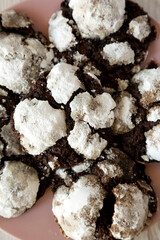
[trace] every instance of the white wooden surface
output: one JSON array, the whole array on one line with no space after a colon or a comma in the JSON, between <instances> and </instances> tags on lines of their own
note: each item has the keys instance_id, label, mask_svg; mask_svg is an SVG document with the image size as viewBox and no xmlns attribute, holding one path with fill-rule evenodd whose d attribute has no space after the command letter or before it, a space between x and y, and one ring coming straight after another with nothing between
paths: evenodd
<instances>
[{"instance_id":1,"label":"white wooden surface","mask_svg":"<svg viewBox=\"0 0 160 240\"><path fill-rule=\"evenodd\" d=\"M152 16L159 21L160 21L160 0L136 0L134 1L142 5L150 14ZM160 240L160 222L159 222L147 231L146 231L136 238L135 240ZM0 11L14 4L23 1L21 0L0 0ZM0 240L14 240L16 239L0 231ZM39 240L37 239L28 239L31 240ZM42 1L46 1L44 0L39 0ZM54 239L52 240L56 240L58 239ZM57 0L52 0L55 1Z\"/></svg>"}]
</instances>

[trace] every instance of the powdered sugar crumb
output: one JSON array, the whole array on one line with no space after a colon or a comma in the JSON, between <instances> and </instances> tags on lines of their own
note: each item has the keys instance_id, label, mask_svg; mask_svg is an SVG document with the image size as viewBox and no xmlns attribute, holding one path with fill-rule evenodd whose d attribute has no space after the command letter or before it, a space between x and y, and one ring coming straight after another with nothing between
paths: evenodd
<instances>
[{"instance_id":1,"label":"powdered sugar crumb","mask_svg":"<svg viewBox=\"0 0 160 240\"><path fill-rule=\"evenodd\" d=\"M134 62L135 54L128 42L116 42L114 43L106 44L103 49L102 53L101 53L104 59L108 60L111 66L116 65L123 65L133 64Z\"/></svg>"},{"instance_id":2,"label":"powdered sugar crumb","mask_svg":"<svg viewBox=\"0 0 160 240\"><path fill-rule=\"evenodd\" d=\"M153 107L149 109L147 116L147 121L157 122L155 121L160 120L160 106L158 105L154 106Z\"/></svg>"},{"instance_id":3,"label":"powdered sugar crumb","mask_svg":"<svg viewBox=\"0 0 160 240\"><path fill-rule=\"evenodd\" d=\"M145 69L134 75L132 82L138 84L138 89L141 95L140 103L144 108L148 108L148 106L152 103L159 101L160 101L160 91L159 87L160 81L160 69L159 67L157 68L149 69Z\"/></svg>"},{"instance_id":4,"label":"powdered sugar crumb","mask_svg":"<svg viewBox=\"0 0 160 240\"><path fill-rule=\"evenodd\" d=\"M59 51L62 52L68 49L77 44L76 39L73 33L72 34L72 29L70 25L68 24L69 20L62 15L62 11L61 10L52 15L49 21L49 38L51 42L53 42Z\"/></svg>"},{"instance_id":5,"label":"powdered sugar crumb","mask_svg":"<svg viewBox=\"0 0 160 240\"><path fill-rule=\"evenodd\" d=\"M159 142L160 136L160 124L155 125L152 129L147 132L145 132L146 142L146 149L147 155L150 160L153 160L160 161L160 140Z\"/></svg>"},{"instance_id":6,"label":"powdered sugar crumb","mask_svg":"<svg viewBox=\"0 0 160 240\"><path fill-rule=\"evenodd\" d=\"M98 133L94 134L91 133L91 130L87 123L83 122L75 122L75 125L73 129L68 137L68 142L71 147L79 154L81 154L87 159L92 159L94 160L98 158L103 150L107 145L107 141L101 138Z\"/></svg>"},{"instance_id":7,"label":"powdered sugar crumb","mask_svg":"<svg viewBox=\"0 0 160 240\"><path fill-rule=\"evenodd\" d=\"M132 95L127 92L123 92L119 94L115 100L117 104L117 106L115 109L115 120L112 127L114 134L122 134L128 132L134 128L135 126L132 121L132 116L136 114L137 110L137 108L135 104L136 103L136 99L132 97Z\"/></svg>"},{"instance_id":8,"label":"powdered sugar crumb","mask_svg":"<svg viewBox=\"0 0 160 240\"><path fill-rule=\"evenodd\" d=\"M149 24L149 19L147 15L142 15L144 16L139 16L133 19L129 24L129 28L128 33L132 35L140 41L144 41L146 37L148 37L151 32L151 28Z\"/></svg>"}]
</instances>

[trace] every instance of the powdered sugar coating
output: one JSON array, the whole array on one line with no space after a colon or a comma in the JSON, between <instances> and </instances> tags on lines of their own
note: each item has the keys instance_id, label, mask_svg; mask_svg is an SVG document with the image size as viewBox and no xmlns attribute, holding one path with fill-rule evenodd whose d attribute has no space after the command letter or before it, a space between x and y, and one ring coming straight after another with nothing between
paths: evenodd
<instances>
[{"instance_id":1,"label":"powdered sugar coating","mask_svg":"<svg viewBox=\"0 0 160 240\"><path fill-rule=\"evenodd\" d=\"M132 239L141 232L145 225L146 224L149 213L148 205L149 201L149 196L146 195L142 193L142 192L138 187L133 184L120 184L114 188L113 192L116 197L116 202L114 206L114 209L113 222L110 229L112 233L114 238L119 239L126 240L130 240Z\"/></svg>"},{"instance_id":2,"label":"powdered sugar coating","mask_svg":"<svg viewBox=\"0 0 160 240\"><path fill-rule=\"evenodd\" d=\"M118 91L124 91L128 88L129 84L129 80L123 80L119 78L117 79L116 79L118 83Z\"/></svg>"},{"instance_id":3,"label":"powdered sugar coating","mask_svg":"<svg viewBox=\"0 0 160 240\"><path fill-rule=\"evenodd\" d=\"M67 172L67 169L57 169L55 173L57 176L63 180L64 180L65 185L70 187L72 185L73 181L72 175Z\"/></svg>"},{"instance_id":4,"label":"powdered sugar coating","mask_svg":"<svg viewBox=\"0 0 160 240\"><path fill-rule=\"evenodd\" d=\"M58 157L57 156L53 156L55 157L52 157L51 161L48 162L48 164L52 171L55 171L53 170L57 169L57 167L59 167Z\"/></svg>"},{"instance_id":5,"label":"powdered sugar coating","mask_svg":"<svg viewBox=\"0 0 160 240\"><path fill-rule=\"evenodd\" d=\"M5 162L5 166L4 167L1 171L0 186L0 193L1 197L0 200L0 216L7 218L17 217L18 216L25 212L27 209L31 208L36 201L38 189L39 189L39 180L37 171L31 167L28 166L20 162L11 161L13 162L8 161L10 162Z\"/></svg>"},{"instance_id":6,"label":"powdered sugar coating","mask_svg":"<svg viewBox=\"0 0 160 240\"><path fill-rule=\"evenodd\" d=\"M159 87L160 81L160 69L159 67L157 68L149 69L145 69L134 75L132 82L138 84L138 89L141 95L140 103L144 108L148 108L149 105L160 100L160 91Z\"/></svg>"},{"instance_id":7,"label":"powdered sugar coating","mask_svg":"<svg viewBox=\"0 0 160 240\"><path fill-rule=\"evenodd\" d=\"M77 173L81 173L85 171L89 170L92 164L92 162L90 161L85 161L84 163L77 165L73 167L72 168L73 171Z\"/></svg>"},{"instance_id":8,"label":"powdered sugar coating","mask_svg":"<svg viewBox=\"0 0 160 240\"><path fill-rule=\"evenodd\" d=\"M87 65L83 68L83 72L89 76L91 78L95 80L93 81L96 81L98 85L102 86L101 85L101 82L99 78L97 78L101 75L101 71L100 71L94 66L93 65L90 61L88 64L85 64Z\"/></svg>"},{"instance_id":9,"label":"powdered sugar coating","mask_svg":"<svg viewBox=\"0 0 160 240\"><path fill-rule=\"evenodd\" d=\"M5 90L0 87L0 96L8 96L8 91Z\"/></svg>"},{"instance_id":10,"label":"powdered sugar coating","mask_svg":"<svg viewBox=\"0 0 160 240\"><path fill-rule=\"evenodd\" d=\"M87 56L83 54L79 54L81 53L77 51L73 54L74 65L77 66L81 66L81 64L82 64L88 60Z\"/></svg>"},{"instance_id":11,"label":"powdered sugar coating","mask_svg":"<svg viewBox=\"0 0 160 240\"><path fill-rule=\"evenodd\" d=\"M65 169L57 169L55 173L56 173L56 176L57 174L60 178L65 179L67 177L67 173Z\"/></svg>"},{"instance_id":12,"label":"powdered sugar coating","mask_svg":"<svg viewBox=\"0 0 160 240\"><path fill-rule=\"evenodd\" d=\"M146 155L142 155L141 157L144 161L149 162L150 160L148 156Z\"/></svg>"},{"instance_id":13,"label":"powdered sugar coating","mask_svg":"<svg viewBox=\"0 0 160 240\"><path fill-rule=\"evenodd\" d=\"M132 97L132 95L127 92L122 92L120 95L119 94L115 100L117 105L114 112L115 114L115 120L112 127L114 134L122 134L128 132L134 128L135 126L132 121L132 116L136 114L137 110L137 108L135 104L136 100L136 99Z\"/></svg>"},{"instance_id":14,"label":"powdered sugar coating","mask_svg":"<svg viewBox=\"0 0 160 240\"><path fill-rule=\"evenodd\" d=\"M71 112L71 116L73 120L78 121L84 121L90 124L90 126L96 128L94 129L111 127L114 121L114 111L113 111L116 106L116 104L110 94L106 93L101 94L96 96L95 98L91 96L88 92L83 92L85 93L81 93L74 97L73 101L70 104Z\"/></svg>"},{"instance_id":15,"label":"powdered sugar coating","mask_svg":"<svg viewBox=\"0 0 160 240\"><path fill-rule=\"evenodd\" d=\"M105 160L97 163L97 167L102 171L103 171L103 175L104 174L101 179L102 182L105 183L106 183L113 178L119 177L117 178L119 178L123 176L123 172L121 168L119 168L121 167L113 163L108 162L108 160Z\"/></svg>"},{"instance_id":16,"label":"powdered sugar coating","mask_svg":"<svg viewBox=\"0 0 160 240\"><path fill-rule=\"evenodd\" d=\"M134 171L136 163L131 159L123 152L120 149L112 147L110 148L106 148L103 152L98 160L99 160L93 168L93 171L101 178L101 182L106 185L111 186L113 183L121 181L127 181L133 178L134 178L135 174L135 171Z\"/></svg>"},{"instance_id":17,"label":"powdered sugar coating","mask_svg":"<svg viewBox=\"0 0 160 240\"><path fill-rule=\"evenodd\" d=\"M74 92L80 88L84 88L82 84L76 75L76 71L79 69L75 66L73 66L69 64L61 62L61 63L56 64L52 69L48 76L47 77L47 87L51 92L53 97L57 103L61 103L66 104L69 100L73 93Z\"/></svg>"},{"instance_id":18,"label":"powdered sugar coating","mask_svg":"<svg viewBox=\"0 0 160 240\"><path fill-rule=\"evenodd\" d=\"M135 65L134 67L133 65L132 72L134 74L135 74L141 71L141 66L139 65Z\"/></svg>"},{"instance_id":19,"label":"powdered sugar coating","mask_svg":"<svg viewBox=\"0 0 160 240\"><path fill-rule=\"evenodd\" d=\"M30 27L32 23L31 21L25 14L21 13L17 13L13 10L8 10L10 11L6 11L1 13L2 23L3 27L8 28L28 28Z\"/></svg>"},{"instance_id":20,"label":"powdered sugar coating","mask_svg":"<svg viewBox=\"0 0 160 240\"><path fill-rule=\"evenodd\" d=\"M107 145L107 141L101 138L98 133L94 134L91 133L91 130L87 123L83 122L75 122L74 128L73 129L68 137L68 142L71 147L79 154L81 154L87 159L92 159L94 160L98 158L103 150Z\"/></svg>"},{"instance_id":21,"label":"powdered sugar coating","mask_svg":"<svg viewBox=\"0 0 160 240\"><path fill-rule=\"evenodd\" d=\"M53 43L54 43L57 49L61 52L62 52L68 49L77 44L76 39L73 33L72 34L72 29L70 25L68 23L69 21L70 20L62 16L62 12L61 10L52 15L49 21L49 40Z\"/></svg>"},{"instance_id":22,"label":"powdered sugar coating","mask_svg":"<svg viewBox=\"0 0 160 240\"><path fill-rule=\"evenodd\" d=\"M40 73L44 71L44 70L48 70L51 66L51 60L53 57L53 52L47 50L44 45L42 45L38 39L33 38L29 38L25 40L24 37L18 34L11 33L9 34L2 32L0 34L0 69L1 67L0 76L0 85L4 86L10 90L18 94L25 93L25 94L29 92L32 82L39 77Z\"/></svg>"},{"instance_id":23,"label":"powdered sugar coating","mask_svg":"<svg viewBox=\"0 0 160 240\"><path fill-rule=\"evenodd\" d=\"M159 142L160 136L160 124L155 125L152 129L147 132L145 132L146 142L146 149L147 155L151 161L152 160L160 161L160 140Z\"/></svg>"},{"instance_id":24,"label":"powdered sugar coating","mask_svg":"<svg viewBox=\"0 0 160 240\"><path fill-rule=\"evenodd\" d=\"M148 37L151 32L151 28L149 24L149 20L147 15L142 15L144 16L139 16L133 19L129 24L129 28L128 33L132 35L140 41L144 41L146 37Z\"/></svg>"},{"instance_id":25,"label":"powdered sugar coating","mask_svg":"<svg viewBox=\"0 0 160 240\"><path fill-rule=\"evenodd\" d=\"M99 212L103 206L103 201L106 195L106 193L101 184L96 176L92 175L87 175L82 177L75 183L69 188L62 186L57 190L53 197L52 210L59 224L67 237L71 238L74 240L83 240L94 239L95 237L96 221L99 216Z\"/></svg>"},{"instance_id":26,"label":"powdered sugar coating","mask_svg":"<svg viewBox=\"0 0 160 240\"><path fill-rule=\"evenodd\" d=\"M155 121L160 120L160 107L158 104L157 106L153 106L153 107L149 109L147 116L147 121L157 122Z\"/></svg>"},{"instance_id":27,"label":"powdered sugar coating","mask_svg":"<svg viewBox=\"0 0 160 240\"><path fill-rule=\"evenodd\" d=\"M123 0L115 1L117 0L108 0L104 1L102 0L98 1L94 0L70 0L69 5L69 6L73 11L72 15L77 24L81 34L83 38L98 38L103 39L107 36L119 30L122 25L124 21L125 7L125 1Z\"/></svg>"},{"instance_id":28,"label":"powdered sugar coating","mask_svg":"<svg viewBox=\"0 0 160 240\"><path fill-rule=\"evenodd\" d=\"M93 76L96 76L93 78L98 77L101 75L101 71L96 68L90 61L88 64L87 63L83 69L84 73L89 74Z\"/></svg>"},{"instance_id":29,"label":"powdered sugar coating","mask_svg":"<svg viewBox=\"0 0 160 240\"><path fill-rule=\"evenodd\" d=\"M33 100L26 99L22 101L16 106L15 111L13 117L15 130L17 130L20 135L20 141L22 145L30 155L37 155L43 152L47 149L55 144L57 140L58 140L66 135L66 131L65 114L63 110L55 109L49 105L48 101L43 101L35 99L31 99Z\"/></svg>"},{"instance_id":30,"label":"powdered sugar coating","mask_svg":"<svg viewBox=\"0 0 160 240\"><path fill-rule=\"evenodd\" d=\"M134 64L135 53L134 52L128 42L116 42L114 43L106 44L103 49L102 53L101 53L104 59L108 60L111 66L116 65L123 65Z\"/></svg>"},{"instance_id":31,"label":"powdered sugar coating","mask_svg":"<svg viewBox=\"0 0 160 240\"><path fill-rule=\"evenodd\" d=\"M109 164L107 160L104 161L100 162L98 162L97 167L98 165L99 169L101 169L106 176L107 174L109 178L110 177L112 178L118 176L116 175L120 175L119 174L115 165L110 163ZM121 173L120 176L122 173L121 171Z\"/></svg>"}]
</instances>

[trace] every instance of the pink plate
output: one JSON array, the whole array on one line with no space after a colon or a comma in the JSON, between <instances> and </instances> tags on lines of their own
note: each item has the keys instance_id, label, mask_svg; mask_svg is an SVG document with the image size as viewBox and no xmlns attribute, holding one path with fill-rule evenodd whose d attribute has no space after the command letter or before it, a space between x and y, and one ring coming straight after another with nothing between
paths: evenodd
<instances>
[{"instance_id":1,"label":"pink plate","mask_svg":"<svg viewBox=\"0 0 160 240\"><path fill-rule=\"evenodd\" d=\"M65 240L59 230L52 214L51 208L52 202L52 194L49 189L44 196L34 205L34 207L21 216L13 219L8 219L0 218L0 226L2 230L20 239L27 240ZM60 7L61 0L29 0L21 3L12 7L11 9L14 9L19 12L24 12L33 20L35 29L41 31L47 36L48 21L53 12L57 11ZM147 172L151 177L153 181L152 184L157 193L160 200L160 164L156 163L148 164ZM159 55L160 47L160 34L157 38L152 44L150 48L148 57L146 61L147 62L152 59L156 61L160 66L160 53ZM157 213L154 218L152 222L153 223L157 221L160 214ZM157 27L157 31L160 32L160 25L155 22Z\"/></svg>"}]
</instances>

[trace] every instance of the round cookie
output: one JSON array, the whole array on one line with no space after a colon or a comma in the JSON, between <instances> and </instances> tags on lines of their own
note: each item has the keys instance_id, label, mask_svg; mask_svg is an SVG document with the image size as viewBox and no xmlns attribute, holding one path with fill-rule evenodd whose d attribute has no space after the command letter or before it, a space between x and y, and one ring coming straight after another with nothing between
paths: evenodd
<instances>
[{"instance_id":1,"label":"round cookie","mask_svg":"<svg viewBox=\"0 0 160 240\"><path fill-rule=\"evenodd\" d=\"M0 190L1 194L0 207L0 216L7 218L11 218L19 216L24 213L27 209L31 208L35 203L37 198L37 194L39 189L39 182L38 173L35 169L28 166L23 163L15 161L6 161L4 167L1 168Z\"/></svg>"}]
</instances>

